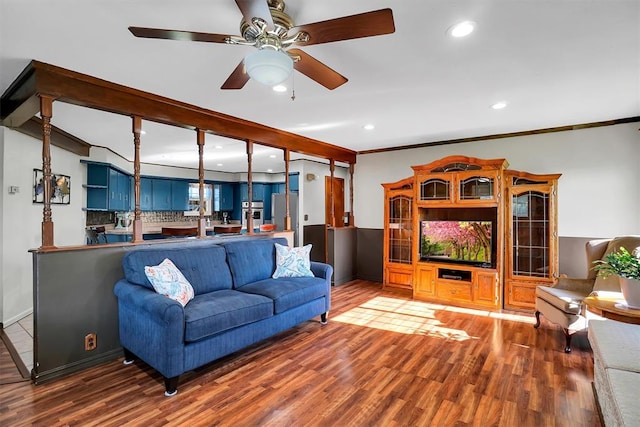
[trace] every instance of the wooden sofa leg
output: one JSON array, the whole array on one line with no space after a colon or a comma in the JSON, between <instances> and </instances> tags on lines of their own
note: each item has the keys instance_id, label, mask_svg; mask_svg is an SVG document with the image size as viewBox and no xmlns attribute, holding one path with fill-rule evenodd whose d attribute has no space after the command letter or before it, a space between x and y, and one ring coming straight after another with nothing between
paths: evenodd
<instances>
[{"instance_id":1,"label":"wooden sofa leg","mask_svg":"<svg viewBox=\"0 0 640 427\"><path fill-rule=\"evenodd\" d=\"M564 350L566 354L571 352L571 341L573 334L573 332L570 332L568 329L564 328L563 327L563 331L565 335L566 345Z\"/></svg>"},{"instance_id":2,"label":"wooden sofa leg","mask_svg":"<svg viewBox=\"0 0 640 427\"><path fill-rule=\"evenodd\" d=\"M168 378L164 377L165 387L165 396L169 397L173 396L178 393L177 392L177 386L179 378L179 376L175 376L175 377Z\"/></svg>"},{"instance_id":3,"label":"wooden sofa leg","mask_svg":"<svg viewBox=\"0 0 640 427\"><path fill-rule=\"evenodd\" d=\"M124 359L123 363L124 365L128 365L133 364L135 359L135 355L132 352L125 348L123 348L124 354Z\"/></svg>"},{"instance_id":4,"label":"wooden sofa leg","mask_svg":"<svg viewBox=\"0 0 640 427\"><path fill-rule=\"evenodd\" d=\"M327 312L321 314L321 324L326 325L328 323L327 320Z\"/></svg>"},{"instance_id":5,"label":"wooden sofa leg","mask_svg":"<svg viewBox=\"0 0 640 427\"><path fill-rule=\"evenodd\" d=\"M539 328L540 324L540 311L536 310L535 312L536 322L534 326L535 329Z\"/></svg>"}]
</instances>

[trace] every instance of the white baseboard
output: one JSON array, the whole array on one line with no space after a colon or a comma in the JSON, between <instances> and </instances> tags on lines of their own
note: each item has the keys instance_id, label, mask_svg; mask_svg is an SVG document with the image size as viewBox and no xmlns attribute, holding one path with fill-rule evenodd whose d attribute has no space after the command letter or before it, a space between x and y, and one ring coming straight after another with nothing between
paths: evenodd
<instances>
[{"instance_id":1,"label":"white baseboard","mask_svg":"<svg viewBox=\"0 0 640 427\"><path fill-rule=\"evenodd\" d=\"M2 324L3 328L6 328L14 323L15 323L33 313L33 309L32 307L8 319L3 320Z\"/></svg>"}]
</instances>

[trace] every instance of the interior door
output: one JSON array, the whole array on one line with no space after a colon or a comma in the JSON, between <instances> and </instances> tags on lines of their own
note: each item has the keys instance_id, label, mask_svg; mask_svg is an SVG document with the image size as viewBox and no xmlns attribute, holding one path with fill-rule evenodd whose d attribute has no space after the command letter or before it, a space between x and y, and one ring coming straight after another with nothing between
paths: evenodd
<instances>
[{"instance_id":1,"label":"interior door","mask_svg":"<svg viewBox=\"0 0 640 427\"><path fill-rule=\"evenodd\" d=\"M325 224L335 227L340 227L344 226L344 179L335 177L333 179L333 183L330 176L325 176ZM332 211L333 207L333 216L331 215Z\"/></svg>"}]
</instances>

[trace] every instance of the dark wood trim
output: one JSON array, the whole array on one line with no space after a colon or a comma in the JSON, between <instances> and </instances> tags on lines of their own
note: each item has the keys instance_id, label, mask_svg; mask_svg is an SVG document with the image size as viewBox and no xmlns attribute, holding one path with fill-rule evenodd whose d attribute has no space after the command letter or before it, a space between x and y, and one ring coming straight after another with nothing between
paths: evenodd
<instances>
[{"instance_id":1,"label":"dark wood trim","mask_svg":"<svg viewBox=\"0 0 640 427\"><path fill-rule=\"evenodd\" d=\"M61 129L51 125L51 136L50 134L51 145L55 146L80 156L88 157L91 145L83 140L72 135ZM25 122L20 127L14 128L14 130L37 139L42 140L42 120L38 117L34 116Z\"/></svg>"},{"instance_id":2,"label":"dark wood trim","mask_svg":"<svg viewBox=\"0 0 640 427\"><path fill-rule=\"evenodd\" d=\"M443 145L482 141L486 140L525 136L549 133L569 131L583 129L601 127L629 123L640 122L640 116L632 116L634 117L623 118L605 121L593 122L555 127L515 132L463 138L435 141L409 145L404 145L392 147L368 150L359 151L357 155L380 153L410 149L421 148Z\"/></svg>"},{"instance_id":3,"label":"dark wood trim","mask_svg":"<svg viewBox=\"0 0 640 427\"><path fill-rule=\"evenodd\" d=\"M355 162L356 152L339 146L316 140L175 100L135 89L38 61L33 60L4 93L0 102L1 117L4 126L18 127L38 112L39 105L33 101L39 95L46 95L58 101L128 116L135 115L150 121L192 129L200 129L213 134L241 140L250 140L268 146L278 148L287 148L304 154L351 163Z\"/></svg>"}]
</instances>

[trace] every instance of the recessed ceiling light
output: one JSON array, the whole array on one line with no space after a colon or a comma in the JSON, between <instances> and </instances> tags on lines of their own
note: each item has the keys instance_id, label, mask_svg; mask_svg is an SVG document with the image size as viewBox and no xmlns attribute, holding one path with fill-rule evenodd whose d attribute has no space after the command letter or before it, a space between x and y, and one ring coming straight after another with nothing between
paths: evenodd
<instances>
[{"instance_id":1,"label":"recessed ceiling light","mask_svg":"<svg viewBox=\"0 0 640 427\"><path fill-rule=\"evenodd\" d=\"M507 105L508 104L504 101L501 101L496 103L491 106L492 109L497 110L504 109Z\"/></svg>"},{"instance_id":2,"label":"recessed ceiling light","mask_svg":"<svg viewBox=\"0 0 640 427\"><path fill-rule=\"evenodd\" d=\"M268 156L271 158L276 158L276 155L274 154L272 154Z\"/></svg>"},{"instance_id":3,"label":"recessed ceiling light","mask_svg":"<svg viewBox=\"0 0 640 427\"><path fill-rule=\"evenodd\" d=\"M217 163L218 168L219 167L223 166L223 164L221 163Z\"/></svg>"},{"instance_id":4,"label":"recessed ceiling light","mask_svg":"<svg viewBox=\"0 0 640 427\"><path fill-rule=\"evenodd\" d=\"M146 133L146 131L142 130L140 132L141 135L145 135Z\"/></svg>"},{"instance_id":5,"label":"recessed ceiling light","mask_svg":"<svg viewBox=\"0 0 640 427\"><path fill-rule=\"evenodd\" d=\"M459 38L467 36L473 32L475 27L475 23L471 21L464 21L454 25L450 27L447 31L452 37Z\"/></svg>"},{"instance_id":6,"label":"recessed ceiling light","mask_svg":"<svg viewBox=\"0 0 640 427\"><path fill-rule=\"evenodd\" d=\"M268 174L269 173L273 172L273 170L271 169L267 169Z\"/></svg>"},{"instance_id":7,"label":"recessed ceiling light","mask_svg":"<svg viewBox=\"0 0 640 427\"><path fill-rule=\"evenodd\" d=\"M280 85L273 86L273 88L272 89L277 92L284 92L288 89L287 88L286 86L280 84Z\"/></svg>"},{"instance_id":8,"label":"recessed ceiling light","mask_svg":"<svg viewBox=\"0 0 640 427\"><path fill-rule=\"evenodd\" d=\"M362 127L366 130L371 130L375 129L375 126L372 124L366 124Z\"/></svg>"},{"instance_id":9,"label":"recessed ceiling light","mask_svg":"<svg viewBox=\"0 0 640 427\"><path fill-rule=\"evenodd\" d=\"M220 145L217 145L213 148L217 149L221 149L224 148Z\"/></svg>"}]
</instances>

